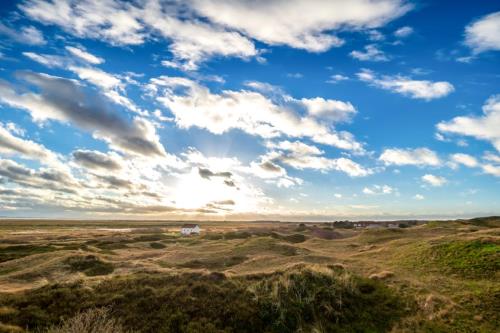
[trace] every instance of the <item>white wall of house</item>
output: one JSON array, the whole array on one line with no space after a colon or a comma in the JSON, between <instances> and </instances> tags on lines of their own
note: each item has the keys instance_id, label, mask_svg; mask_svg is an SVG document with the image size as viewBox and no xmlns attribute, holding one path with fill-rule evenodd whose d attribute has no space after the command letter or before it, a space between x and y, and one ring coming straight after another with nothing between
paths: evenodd
<instances>
[{"instance_id":1,"label":"white wall of house","mask_svg":"<svg viewBox=\"0 0 500 333\"><path fill-rule=\"evenodd\" d=\"M181 234L184 235L189 235L195 233L193 234L198 234L200 233L200 229L199 226L195 226L194 228L187 228L185 227L181 228Z\"/></svg>"}]
</instances>

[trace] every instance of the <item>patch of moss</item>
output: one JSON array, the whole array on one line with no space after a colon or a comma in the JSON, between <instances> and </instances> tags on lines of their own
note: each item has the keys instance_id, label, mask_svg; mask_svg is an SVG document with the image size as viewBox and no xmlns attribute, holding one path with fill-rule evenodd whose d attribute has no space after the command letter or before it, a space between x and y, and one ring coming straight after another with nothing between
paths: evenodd
<instances>
[{"instance_id":1,"label":"patch of moss","mask_svg":"<svg viewBox=\"0 0 500 333\"><path fill-rule=\"evenodd\" d=\"M427 250L425 254L433 265L437 267L442 271L468 278L493 278L500 269L500 245L496 242L489 240L460 240L445 242L433 245Z\"/></svg>"}]
</instances>

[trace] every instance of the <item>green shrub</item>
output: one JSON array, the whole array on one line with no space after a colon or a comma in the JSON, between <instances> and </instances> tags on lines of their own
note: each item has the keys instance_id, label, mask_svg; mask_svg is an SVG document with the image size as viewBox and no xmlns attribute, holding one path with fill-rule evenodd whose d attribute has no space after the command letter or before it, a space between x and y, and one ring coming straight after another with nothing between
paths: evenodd
<instances>
[{"instance_id":1,"label":"green shrub","mask_svg":"<svg viewBox=\"0 0 500 333\"><path fill-rule=\"evenodd\" d=\"M224 235L220 233L208 233L204 235L203 234L202 238L208 240L220 240L224 238Z\"/></svg>"},{"instance_id":2,"label":"green shrub","mask_svg":"<svg viewBox=\"0 0 500 333\"><path fill-rule=\"evenodd\" d=\"M269 235L273 238L278 239L291 243L301 243L307 240L307 238L305 235L297 233L296 234L288 235L284 235L273 232Z\"/></svg>"},{"instance_id":3,"label":"green shrub","mask_svg":"<svg viewBox=\"0 0 500 333\"><path fill-rule=\"evenodd\" d=\"M228 240L235 239L246 239L251 237L253 235L249 232L242 231L238 231L236 232L228 232L224 233L224 239Z\"/></svg>"},{"instance_id":4,"label":"green shrub","mask_svg":"<svg viewBox=\"0 0 500 333\"><path fill-rule=\"evenodd\" d=\"M0 249L0 262L3 262L20 258L32 255L37 254L55 251L58 249L54 247L46 245L13 245L1 248Z\"/></svg>"},{"instance_id":5,"label":"green shrub","mask_svg":"<svg viewBox=\"0 0 500 333\"><path fill-rule=\"evenodd\" d=\"M85 244L91 245L103 250L116 250L121 249L128 248L127 244L131 243L131 241L127 239L119 239L115 240L93 240L87 241L87 243Z\"/></svg>"},{"instance_id":6,"label":"green shrub","mask_svg":"<svg viewBox=\"0 0 500 333\"><path fill-rule=\"evenodd\" d=\"M215 270L219 269L223 269L237 265L249 259L245 256L231 256L229 257L223 257L213 258L201 260L194 260L186 262L182 264L178 265L178 267L189 268L205 268Z\"/></svg>"},{"instance_id":7,"label":"green shrub","mask_svg":"<svg viewBox=\"0 0 500 333\"><path fill-rule=\"evenodd\" d=\"M154 249L161 249L166 248L166 245L162 243L155 242L151 242L153 243L150 243L150 247Z\"/></svg>"},{"instance_id":8,"label":"green shrub","mask_svg":"<svg viewBox=\"0 0 500 333\"><path fill-rule=\"evenodd\" d=\"M136 242L153 242L163 240L168 238L170 238L165 235L160 233L161 234L155 234L143 235L133 238L133 241Z\"/></svg>"},{"instance_id":9,"label":"green shrub","mask_svg":"<svg viewBox=\"0 0 500 333\"><path fill-rule=\"evenodd\" d=\"M70 270L76 272L76 271L81 272L88 276L92 276L105 275L112 273L115 269L111 263L101 261L100 259L93 255L88 255L86 256L78 256L70 257L65 260L65 263L69 266Z\"/></svg>"}]
</instances>

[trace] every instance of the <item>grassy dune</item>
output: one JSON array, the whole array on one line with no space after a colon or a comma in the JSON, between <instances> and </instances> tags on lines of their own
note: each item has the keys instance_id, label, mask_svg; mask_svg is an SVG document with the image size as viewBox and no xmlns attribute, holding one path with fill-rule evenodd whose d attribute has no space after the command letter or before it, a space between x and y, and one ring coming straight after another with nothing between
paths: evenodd
<instances>
[{"instance_id":1,"label":"grassy dune","mask_svg":"<svg viewBox=\"0 0 500 333\"><path fill-rule=\"evenodd\" d=\"M146 222L120 221L5 221L0 227L0 332L47 331L58 332L71 331L70 326L90 327L96 316L106 319L112 332L475 332L495 332L500 325L500 218L429 222L425 225L398 229L358 230L286 223L257 223L201 222L202 236L179 237L179 223L158 221Z\"/></svg>"}]
</instances>

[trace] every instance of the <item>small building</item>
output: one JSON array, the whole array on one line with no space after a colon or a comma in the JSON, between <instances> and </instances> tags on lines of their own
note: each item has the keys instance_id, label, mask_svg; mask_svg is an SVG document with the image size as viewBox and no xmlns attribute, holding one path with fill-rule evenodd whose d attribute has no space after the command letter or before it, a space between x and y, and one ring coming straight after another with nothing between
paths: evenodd
<instances>
[{"instance_id":1,"label":"small building","mask_svg":"<svg viewBox=\"0 0 500 333\"><path fill-rule=\"evenodd\" d=\"M359 228L374 229L383 228L387 226L382 222L368 221L359 221L357 222L353 222L353 224L354 228L358 229Z\"/></svg>"},{"instance_id":2,"label":"small building","mask_svg":"<svg viewBox=\"0 0 500 333\"><path fill-rule=\"evenodd\" d=\"M374 224L369 224L365 227L368 229L378 229L386 227L383 224L379 223L372 223Z\"/></svg>"},{"instance_id":3,"label":"small building","mask_svg":"<svg viewBox=\"0 0 500 333\"><path fill-rule=\"evenodd\" d=\"M184 224L181 228L181 235L183 235L200 234L200 229L199 225L195 224Z\"/></svg>"}]
</instances>

